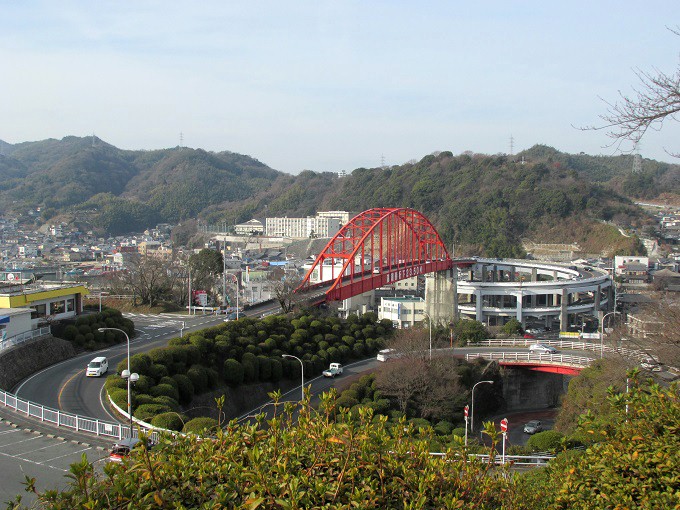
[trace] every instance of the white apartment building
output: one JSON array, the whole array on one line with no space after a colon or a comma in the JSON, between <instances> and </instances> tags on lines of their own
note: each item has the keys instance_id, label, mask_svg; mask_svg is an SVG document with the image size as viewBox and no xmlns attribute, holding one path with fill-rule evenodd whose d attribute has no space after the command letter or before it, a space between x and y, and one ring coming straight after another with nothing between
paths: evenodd
<instances>
[{"instance_id":1,"label":"white apartment building","mask_svg":"<svg viewBox=\"0 0 680 510\"><path fill-rule=\"evenodd\" d=\"M346 211L319 211L316 216L318 218L335 218L339 219L341 227L342 226L348 223L350 219L350 212Z\"/></svg>"},{"instance_id":2,"label":"white apartment building","mask_svg":"<svg viewBox=\"0 0 680 510\"><path fill-rule=\"evenodd\" d=\"M265 231L265 235L275 237L303 238L318 237L326 238L334 236L340 229L341 225L340 220L336 217L308 217L304 218L298 218L278 217L266 218Z\"/></svg>"},{"instance_id":3,"label":"white apartment building","mask_svg":"<svg viewBox=\"0 0 680 510\"><path fill-rule=\"evenodd\" d=\"M386 319L390 320L399 329L412 327L417 323L422 322L425 305L425 300L422 298L411 296L403 297L383 297L378 311L378 320Z\"/></svg>"}]
</instances>

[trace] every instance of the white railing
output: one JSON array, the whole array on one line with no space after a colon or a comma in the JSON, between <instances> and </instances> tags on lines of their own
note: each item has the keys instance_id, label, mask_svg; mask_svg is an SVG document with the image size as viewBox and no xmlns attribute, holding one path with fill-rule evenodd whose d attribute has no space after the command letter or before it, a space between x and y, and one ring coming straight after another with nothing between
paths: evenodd
<instances>
[{"instance_id":1,"label":"white railing","mask_svg":"<svg viewBox=\"0 0 680 510\"><path fill-rule=\"evenodd\" d=\"M505 455L504 460L502 454L498 453L492 456L489 454L468 454L467 457L470 460L476 460L486 464L491 463L498 465L503 465L505 459L505 464L511 464L515 466L534 467L545 467L549 461L553 460L557 456L550 454L542 453L538 453L534 455ZM429 455L439 457L443 457L447 455L447 453L433 452Z\"/></svg>"},{"instance_id":2,"label":"white railing","mask_svg":"<svg viewBox=\"0 0 680 510\"><path fill-rule=\"evenodd\" d=\"M11 347L32 339L44 336L51 334L51 330L50 326L45 326L47 327L42 327L7 338L0 341L0 350Z\"/></svg>"},{"instance_id":3,"label":"white railing","mask_svg":"<svg viewBox=\"0 0 680 510\"><path fill-rule=\"evenodd\" d=\"M526 346L538 343L551 346L557 349L568 350L579 350L620 354L638 360L649 358L649 354L639 350L620 347L615 347L601 343L577 341L559 340L529 339L512 338L510 339L490 339L472 343L468 341L468 346L492 347Z\"/></svg>"},{"instance_id":4,"label":"white railing","mask_svg":"<svg viewBox=\"0 0 680 510\"><path fill-rule=\"evenodd\" d=\"M130 437L130 426L119 423L114 423L68 413L54 409L19 398L8 392L0 390L0 404L27 416L39 419L42 422L58 427L68 428L78 432L93 434L97 436L110 437L118 440ZM138 431L133 426L132 437L138 437Z\"/></svg>"},{"instance_id":5,"label":"white railing","mask_svg":"<svg viewBox=\"0 0 680 510\"><path fill-rule=\"evenodd\" d=\"M470 361L479 358L502 361L509 363L539 363L545 365L572 366L582 368L587 366L594 360L588 357L556 354L519 353L515 352L507 353L505 352L482 352L478 353L468 353L465 357L466 361Z\"/></svg>"}]
</instances>

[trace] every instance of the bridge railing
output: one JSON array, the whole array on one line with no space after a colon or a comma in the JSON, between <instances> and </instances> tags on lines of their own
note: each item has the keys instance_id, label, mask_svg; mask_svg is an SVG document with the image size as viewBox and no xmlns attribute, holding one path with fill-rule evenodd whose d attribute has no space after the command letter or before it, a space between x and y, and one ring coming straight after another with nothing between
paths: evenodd
<instances>
[{"instance_id":1,"label":"bridge railing","mask_svg":"<svg viewBox=\"0 0 680 510\"><path fill-rule=\"evenodd\" d=\"M538 363L546 365L570 366L577 367L586 367L592 362L592 358L560 354L517 353L517 352L510 353L500 352L479 352L477 353L467 353L464 358L469 361L479 358L501 361L512 363Z\"/></svg>"},{"instance_id":2,"label":"bridge railing","mask_svg":"<svg viewBox=\"0 0 680 510\"><path fill-rule=\"evenodd\" d=\"M556 455L542 453L541 454L531 455L505 455L505 464L513 464L514 466L535 467L545 467L549 461L555 459ZM486 464L491 463L498 465L503 465L503 456L498 453L492 456L488 454L468 454L467 458L471 460L476 460ZM429 455L440 457L443 457L447 455L446 453L434 452Z\"/></svg>"},{"instance_id":3,"label":"bridge railing","mask_svg":"<svg viewBox=\"0 0 680 510\"><path fill-rule=\"evenodd\" d=\"M490 339L477 342L468 342L468 346L500 347L519 346L526 346L538 343L551 346L556 348L570 350L580 350L620 354L627 357L633 358L639 360L650 356L646 353L639 350L620 347L614 347L610 345L604 345L599 342L591 342L560 340L528 339L514 338L508 339Z\"/></svg>"}]
</instances>

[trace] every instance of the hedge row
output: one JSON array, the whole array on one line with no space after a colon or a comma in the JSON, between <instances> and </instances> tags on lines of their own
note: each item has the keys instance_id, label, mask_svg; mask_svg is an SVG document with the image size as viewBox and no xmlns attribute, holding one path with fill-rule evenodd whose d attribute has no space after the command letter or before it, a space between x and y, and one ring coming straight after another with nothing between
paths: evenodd
<instances>
[{"instance_id":1,"label":"hedge row","mask_svg":"<svg viewBox=\"0 0 680 510\"><path fill-rule=\"evenodd\" d=\"M134 324L131 320L124 318L119 310L107 308L101 312L80 316L74 320L64 321L53 329L53 335L68 340L77 346L89 350L96 350L117 343L125 341L125 336L120 332L108 330L100 333L99 328L116 328L125 331L131 338L134 334Z\"/></svg>"}]
</instances>

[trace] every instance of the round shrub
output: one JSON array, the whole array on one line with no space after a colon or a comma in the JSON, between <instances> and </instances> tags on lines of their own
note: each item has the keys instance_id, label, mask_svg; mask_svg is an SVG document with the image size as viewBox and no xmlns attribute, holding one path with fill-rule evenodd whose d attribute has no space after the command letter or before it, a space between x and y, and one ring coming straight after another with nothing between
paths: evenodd
<instances>
[{"instance_id":1,"label":"round shrub","mask_svg":"<svg viewBox=\"0 0 680 510\"><path fill-rule=\"evenodd\" d=\"M563 434L553 430L548 430L534 434L531 436L527 443L527 447L536 452L542 452L555 451L560 448Z\"/></svg>"},{"instance_id":2,"label":"round shrub","mask_svg":"<svg viewBox=\"0 0 680 510\"><path fill-rule=\"evenodd\" d=\"M67 340L71 341L75 340L76 335L78 335L79 331L77 327L73 325L69 325L64 329L63 333L63 337Z\"/></svg>"},{"instance_id":3,"label":"round shrub","mask_svg":"<svg viewBox=\"0 0 680 510\"><path fill-rule=\"evenodd\" d=\"M149 375L155 379L155 380L159 381L163 378L167 377L169 374L169 370L165 365L157 364L151 364L148 371Z\"/></svg>"},{"instance_id":4,"label":"round shrub","mask_svg":"<svg viewBox=\"0 0 680 510\"><path fill-rule=\"evenodd\" d=\"M167 405L155 404L144 404L140 405L133 409L133 413L134 417L138 419L148 423L154 417L159 414L164 413L171 411L171 410Z\"/></svg>"},{"instance_id":5,"label":"round shrub","mask_svg":"<svg viewBox=\"0 0 680 510\"><path fill-rule=\"evenodd\" d=\"M108 390L115 388L120 388L125 389L127 388L127 384L126 380L116 375L108 376L105 382L104 387Z\"/></svg>"},{"instance_id":6,"label":"round shrub","mask_svg":"<svg viewBox=\"0 0 680 510\"><path fill-rule=\"evenodd\" d=\"M453 429L453 424L447 421L440 421L434 426L434 430L436 434L441 436L446 435L450 435Z\"/></svg>"},{"instance_id":7,"label":"round shrub","mask_svg":"<svg viewBox=\"0 0 680 510\"><path fill-rule=\"evenodd\" d=\"M132 373L137 373L141 375L149 373L149 368L151 365L151 360L149 356L145 353L140 353L133 355L130 359L130 369Z\"/></svg>"},{"instance_id":8,"label":"round shrub","mask_svg":"<svg viewBox=\"0 0 680 510\"><path fill-rule=\"evenodd\" d=\"M153 417L151 421L151 425L155 427L167 430L177 431L181 431L184 426L184 422L187 418L175 412L168 412L159 414Z\"/></svg>"},{"instance_id":9,"label":"round shrub","mask_svg":"<svg viewBox=\"0 0 680 510\"><path fill-rule=\"evenodd\" d=\"M135 394L135 405L139 405L156 403L154 397L148 394Z\"/></svg>"},{"instance_id":10,"label":"round shrub","mask_svg":"<svg viewBox=\"0 0 680 510\"><path fill-rule=\"evenodd\" d=\"M271 381L271 360L263 356L258 356L259 370L259 381Z\"/></svg>"},{"instance_id":11,"label":"round shrub","mask_svg":"<svg viewBox=\"0 0 680 510\"><path fill-rule=\"evenodd\" d=\"M149 393L150 388L155 385L155 380L150 377L146 375L139 375L139 379L134 385L134 391L141 393Z\"/></svg>"},{"instance_id":12,"label":"round shrub","mask_svg":"<svg viewBox=\"0 0 680 510\"><path fill-rule=\"evenodd\" d=\"M240 385L244 380L244 370L242 365L237 360L229 358L224 363L224 379L227 384L234 386Z\"/></svg>"},{"instance_id":13,"label":"round shrub","mask_svg":"<svg viewBox=\"0 0 680 510\"><path fill-rule=\"evenodd\" d=\"M187 375L191 381L193 385L195 392L199 394L205 392L208 388L209 382L208 378L207 369L200 365L194 365L187 371Z\"/></svg>"},{"instance_id":14,"label":"round shrub","mask_svg":"<svg viewBox=\"0 0 680 510\"><path fill-rule=\"evenodd\" d=\"M179 411L180 407L178 401L170 397L166 396L160 396L153 398L153 403L169 406L171 410L175 411Z\"/></svg>"},{"instance_id":15,"label":"round shrub","mask_svg":"<svg viewBox=\"0 0 680 510\"><path fill-rule=\"evenodd\" d=\"M171 349L163 347L157 348L151 350L147 353L152 362L152 363L166 366L170 365L173 361L173 355Z\"/></svg>"},{"instance_id":16,"label":"round shrub","mask_svg":"<svg viewBox=\"0 0 680 510\"><path fill-rule=\"evenodd\" d=\"M456 427L458 428L454 428L451 432L451 435L459 436L460 437L464 437L465 435L465 428L463 427Z\"/></svg>"},{"instance_id":17,"label":"round shrub","mask_svg":"<svg viewBox=\"0 0 680 510\"><path fill-rule=\"evenodd\" d=\"M153 397L165 396L169 397L179 402L179 393L177 389L173 386L169 384L159 384L152 387L149 392Z\"/></svg>"},{"instance_id":18,"label":"round shrub","mask_svg":"<svg viewBox=\"0 0 680 510\"><path fill-rule=\"evenodd\" d=\"M167 376L161 377L163 378L158 379L158 384L168 384L172 386L176 389L178 389L178 384L176 380L171 377Z\"/></svg>"},{"instance_id":19,"label":"round shrub","mask_svg":"<svg viewBox=\"0 0 680 510\"><path fill-rule=\"evenodd\" d=\"M185 375L181 374L176 374L172 376L172 379L176 381L179 394L179 401L184 404L189 403L193 399L194 393L194 387L189 377Z\"/></svg>"},{"instance_id":20,"label":"round shrub","mask_svg":"<svg viewBox=\"0 0 680 510\"><path fill-rule=\"evenodd\" d=\"M283 370L281 361L278 359L271 359L271 382L277 382L281 380L283 376Z\"/></svg>"},{"instance_id":21,"label":"round shrub","mask_svg":"<svg viewBox=\"0 0 680 510\"><path fill-rule=\"evenodd\" d=\"M126 411L127 405L127 390L122 388L111 388L108 392L109 396L114 403L120 408Z\"/></svg>"},{"instance_id":22,"label":"round shrub","mask_svg":"<svg viewBox=\"0 0 680 510\"><path fill-rule=\"evenodd\" d=\"M214 433L217 431L218 423L215 419L207 417L199 417L191 420L186 423L183 428L182 431L186 433L192 433L200 435L209 435Z\"/></svg>"}]
</instances>

